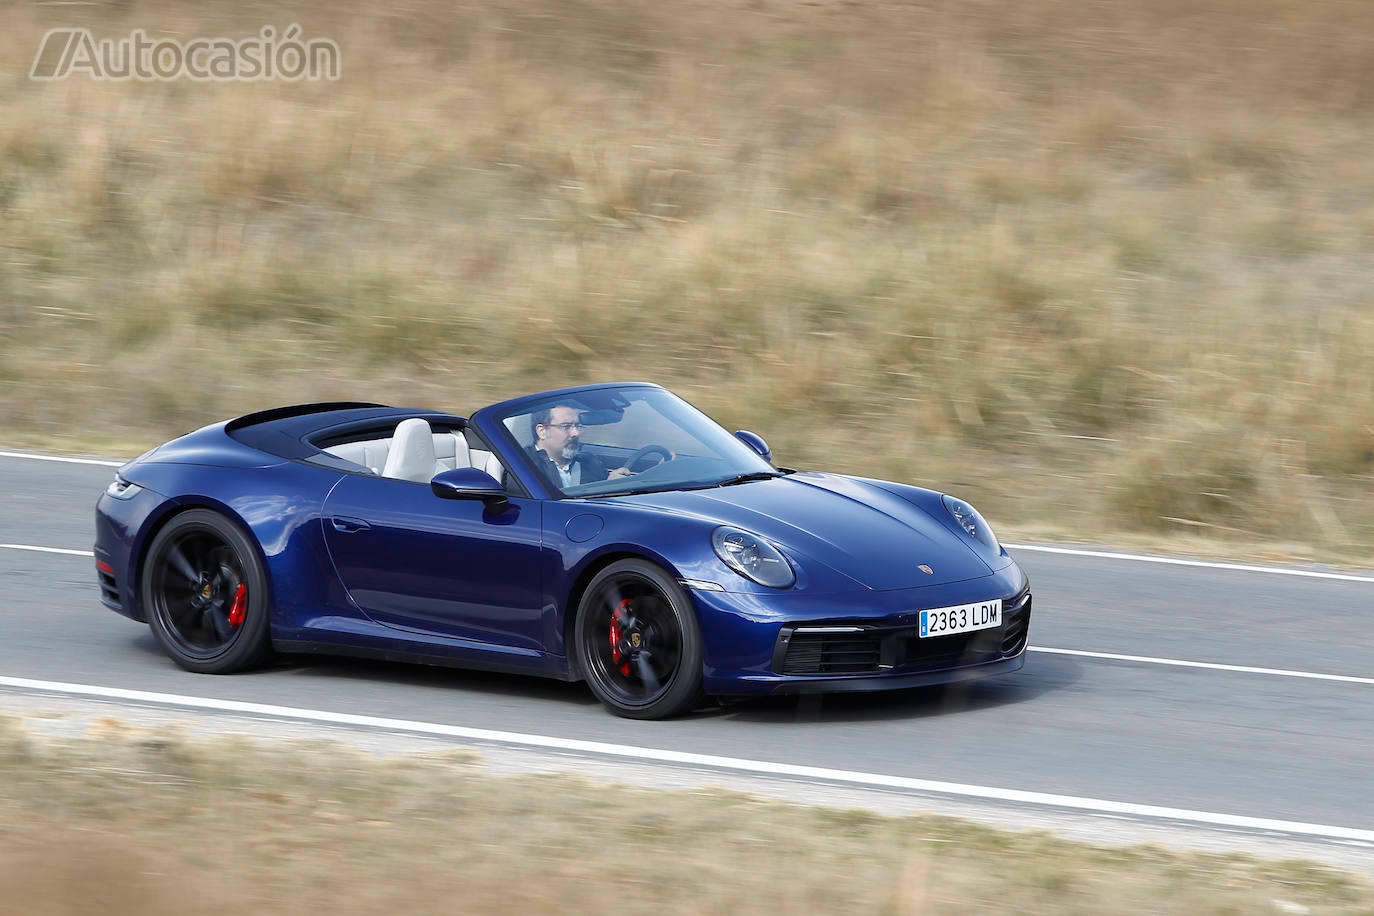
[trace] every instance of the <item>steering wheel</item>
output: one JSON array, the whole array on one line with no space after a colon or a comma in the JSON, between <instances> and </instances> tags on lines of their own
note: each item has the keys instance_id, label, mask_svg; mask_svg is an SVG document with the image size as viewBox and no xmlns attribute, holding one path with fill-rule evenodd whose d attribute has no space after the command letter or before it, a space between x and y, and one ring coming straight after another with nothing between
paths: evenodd
<instances>
[{"instance_id":1,"label":"steering wheel","mask_svg":"<svg viewBox=\"0 0 1374 916\"><path fill-rule=\"evenodd\" d=\"M645 457L651 454L658 454L663 457L659 464L672 460L673 456L672 452L664 446L656 444L648 444L638 449L621 465L633 471L635 465Z\"/></svg>"}]
</instances>

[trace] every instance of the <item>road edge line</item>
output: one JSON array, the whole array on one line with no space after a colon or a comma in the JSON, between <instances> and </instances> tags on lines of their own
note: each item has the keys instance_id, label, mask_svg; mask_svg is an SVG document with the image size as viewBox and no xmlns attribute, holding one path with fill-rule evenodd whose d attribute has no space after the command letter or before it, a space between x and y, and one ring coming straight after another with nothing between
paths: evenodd
<instances>
[{"instance_id":1,"label":"road edge line","mask_svg":"<svg viewBox=\"0 0 1374 916\"><path fill-rule=\"evenodd\" d=\"M427 735L681 765L736 772L949 796L955 796L1055 808L1185 822L1203 825L1374 844L1374 830L1238 815L1001 788L694 753L425 722L128 689L0 676L0 686L35 692L126 700L161 706L173 706Z\"/></svg>"},{"instance_id":2,"label":"road edge line","mask_svg":"<svg viewBox=\"0 0 1374 916\"><path fill-rule=\"evenodd\" d=\"M1364 677L1261 667L1130 655L1095 651L1033 646L1027 646L1028 651L1041 653L1163 665L1175 667L1186 667L1233 672L1374 685L1374 677Z\"/></svg>"},{"instance_id":3,"label":"road edge line","mask_svg":"<svg viewBox=\"0 0 1374 916\"><path fill-rule=\"evenodd\" d=\"M12 549L66 555L93 557L94 551L47 547L31 545L9 544L0 544L0 549Z\"/></svg>"},{"instance_id":4,"label":"road edge line","mask_svg":"<svg viewBox=\"0 0 1374 916\"><path fill-rule=\"evenodd\" d=\"M85 458L65 456L57 456L0 450L0 458L14 458L89 465L119 467L128 462L103 459Z\"/></svg>"},{"instance_id":5,"label":"road edge line","mask_svg":"<svg viewBox=\"0 0 1374 916\"><path fill-rule=\"evenodd\" d=\"M1003 543L1008 550L1019 550L1114 560L1119 560L1236 571L1261 573L1374 584L1374 576L1365 576L1308 570L1214 561L1195 560L1155 555L1132 554L1047 546Z\"/></svg>"},{"instance_id":6,"label":"road edge line","mask_svg":"<svg viewBox=\"0 0 1374 916\"><path fill-rule=\"evenodd\" d=\"M1104 559L1145 562L1218 569L1370 583L1374 583L1374 576L1365 576L1216 561L1203 561L1157 555L1121 553L1074 548L1004 543L1004 547L1011 549ZM113 467L121 467L126 461L62 456L0 450L0 458L14 458Z\"/></svg>"}]
</instances>

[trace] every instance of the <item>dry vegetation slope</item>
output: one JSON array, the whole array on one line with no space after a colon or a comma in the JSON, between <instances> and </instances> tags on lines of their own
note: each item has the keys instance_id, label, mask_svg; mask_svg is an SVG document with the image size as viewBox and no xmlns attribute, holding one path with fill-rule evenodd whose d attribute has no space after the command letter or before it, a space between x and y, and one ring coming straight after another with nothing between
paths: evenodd
<instances>
[{"instance_id":1,"label":"dry vegetation slope","mask_svg":"<svg viewBox=\"0 0 1374 916\"><path fill-rule=\"evenodd\" d=\"M1374 894L1366 878L1296 861L1276 862L1241 856L1196 855L1154 848L1098 849L1035 833L1012 833L934 817L884 818L865 811L809 808L715 790L671 791L594 784L568 776L493 777L467 752L380 761L343 745L189 740L173 731L136 730L107 719L83 738L61 742L28 734L18 721L0 716L0 891L2 916L266 914L638 913L1011 914L1108 914L1369 913Z\"/></svg>"},{"instance_id":2,"label":"dry vegetation slope","mask_svg":"<svg viewBox=\"0 0 1374 916\"><path fill-rule=\"evenodd\" d=\"M0 42L0 425L9 441L73 440L140 445L222 416L288 400L360 396L468 410L492 398L545 386L629 377L661 380L727 422L764 431L784 462L915 480L969 495L1006 528L1078 534L1207 532L1254 541L1297 541L1367 559L1374 554L1374 322L1368 291L1374 272L1374 5L1338 0L970 0L883 4L762 0L498 0L462 6L436 0L221 8L175 0L164 3L10 4ZM343 43L341 83L256 85L31 83L23 76L45 29L66 22L116 36L140 25L178 35L243 35L292 20Z\"/></svg>"}]
</instances>

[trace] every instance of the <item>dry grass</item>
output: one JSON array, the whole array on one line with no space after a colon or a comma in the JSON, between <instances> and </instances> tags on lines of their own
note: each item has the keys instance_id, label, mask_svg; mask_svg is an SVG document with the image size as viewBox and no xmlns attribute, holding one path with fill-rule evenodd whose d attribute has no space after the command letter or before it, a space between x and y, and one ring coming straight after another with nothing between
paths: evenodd
<instances>
[{"instance_id":1,"label":"dry grass","mask_svg":"<svg viewBox=\"0 0 1374 916\"><path fill-rule=\"evenodd\" d=\"M1374 559L1374 309L1374 55L1374 6L1342 0L972 0L885 4L775 0L523 0L211 5L168 3L10 4L0 52L0 427L11 441L49 438L144 445L219 417L295 399L362 397L467 411L499 396L590 379L653 378L675 388L727 423L763 431L782 462L911 480L966 494L1005 527L1089 536L1190 534L1309 547ZM31 83L23 77L45 28L74 23L114 36L138 26L178 35L243 35L291 21L342 42L344 79L337 84Z\"/></svg>"},{"instance_id":2,"label":"dry grass","mask_svg":"<svg viewBox=\"0 0 1374 916\"><path fill-rule=\"evenodd\" d=\"M1369 912L1374 890L1356 877L1306 863L1172 852L1154 847L1103 849L1058 840L1041 833L1011 833L935 817L886 818L862 811L801 807L718 790L654 791L557 776L488 776L469 752L380 760L343 746L324 744L257 744L241 739L190 742L173 731L138 730L107 719L85 738L66 741L30 736L15 719L0 718L0 850L0 914L67 914L374 913L881 913L1205 914L1278 912L1276 900L1305 907L1313 914Z\"/></svg>"}]
</instances>

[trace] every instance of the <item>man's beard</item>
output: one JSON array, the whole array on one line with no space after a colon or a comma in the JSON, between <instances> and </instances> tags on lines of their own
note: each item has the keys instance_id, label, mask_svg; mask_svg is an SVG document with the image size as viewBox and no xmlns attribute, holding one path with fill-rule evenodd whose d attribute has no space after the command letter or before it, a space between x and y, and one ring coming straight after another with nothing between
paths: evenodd
<instances>
[{"instance_id":1,"label":"man's beard","mask_svg":"<svg viewBox=\"0 0 1374 916\"><path fill-rule=\"evenodd\" d=\"M561 450L560 455L563 460L568 461L574 460L578 455L582 446L579 441L568 441Z\"/></svg>"}]
</instances>

